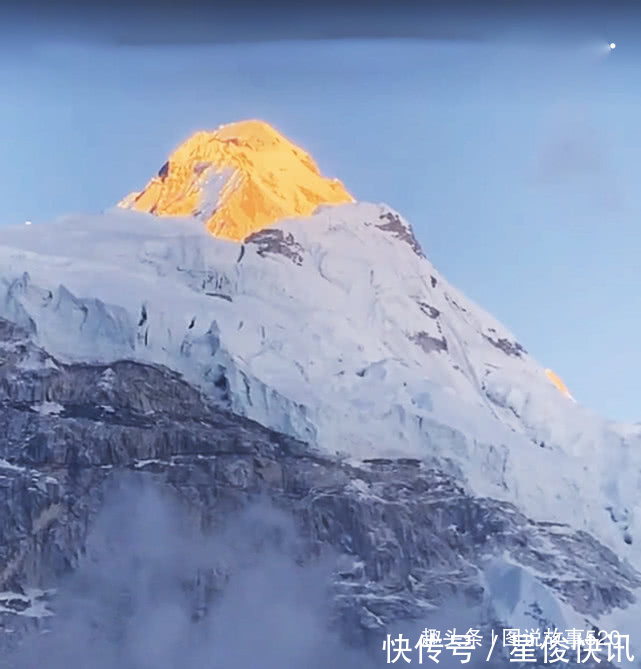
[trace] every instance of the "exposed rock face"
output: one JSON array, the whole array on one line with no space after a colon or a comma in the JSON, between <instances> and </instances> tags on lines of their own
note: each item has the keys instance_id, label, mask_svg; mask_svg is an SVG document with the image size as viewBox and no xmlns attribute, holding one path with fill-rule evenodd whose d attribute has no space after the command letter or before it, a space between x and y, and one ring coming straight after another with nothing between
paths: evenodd
<instances>
[{"instance_id":1,"label":"exposed rock face","mask_svg":"<svg viewBox=\"0 0 641 669\"><path fill-rule=\"evenodd\" d=\"M310 155L292 143L265 122L253 120L224 125L212 132L198 132L178 147L143 190L123 198L120 206L163 216L198 216L213 235L220 238L238 241L284 218L311 215L318 205L351 202L352 198L340 181L323 177Z\"/></svg>"},{"instance_id":2,"label":"exposed rock face","mask_svg":"<svg viewBox=\"0 0 641 669\"><path fill-rule=\"evenodd\" d=\"M111 365L63 364L33 344L26 330L0 319L0 497L3 509L0 525L0 590L15 593L0 600L4 646L17 642L27 630L48 625L46 614L57 606L46 593L82 561L87 536L113 482L127 475L155 481L168 494L173 491L206 527L256 501L268 499L293 518L305 545L304 559L311 562L321 546L331 546L337 559L333 585L335 613L353 640L379 648L386 630L401 620L418 621L456 597L484 613L478 625L485 630L502 625L501 592L492 592L492 574L509 571L531 580L540 593L573 611L589 623L603 614L634 603L641 576L588 534L559 525L532 522L509 503L472 496L462 482L424 461L379 459L348 463L219 408L174 373L162 367L123 361ZM533 627L556 626L534 601L525 603ZM194 607L207 610L201 591L194 593ZM218 585L206 591L214 598ZM492 666L504 666L498 656Z\"/></svg>"},{"instance_id":3,"label":"exposed rock face","mask_svg":"<svg viewBox=\"0 0 641 669\"><path fill-rule=\"evenodd\" d=\"M525 349L517 342L512 342L505 338L495 339L486 335L486 339L494 346L508 355L519 357L524 353L526 353Z\"/></svg>"},{"instance_id":4,"label":"exposed rock face","mask_svg":"<svg viewBox=\"0 0 641 669\"><path fill-rule=\"evenodd\" d=\"M399 239L408 244L419 257L425 257L420 245L411 228L408 224L401 220L400 216L391 212L387 212L379 217L381 221L387 221L378 225L379 229L392 233Z\"/></svg>"},{"instance_id":5,"label":"exposed rock face","mask_svg":"<svg viewBox=\"0 0 641 669\"><path fill-rule=\"evenodd\" d=\"M253 243L257 245L259 255L263 256L269 253L280 254L290 259L294 264L299 265L303 263L302 254L303 250L301 246L297 244L292 234L285 235L281 230L275 229L276 230L265 229L250 235L246 240L247 243Z\"/></svg>"}]
</instances>

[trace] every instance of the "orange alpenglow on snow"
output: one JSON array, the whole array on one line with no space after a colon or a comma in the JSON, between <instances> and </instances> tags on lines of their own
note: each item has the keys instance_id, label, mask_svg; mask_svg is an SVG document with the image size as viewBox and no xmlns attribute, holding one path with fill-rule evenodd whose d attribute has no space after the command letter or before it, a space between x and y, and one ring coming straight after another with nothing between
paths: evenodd
<instances>
[{"instance_id":1,"label":"orange alpenglow on snow","mask_svg":"<svg viewBox=\"0 0 641 669\"><path fill-rule=\"evenodd\" d=\"M353 202L353 198L339 180L323 177L310 155L287 139L267 123L255 119L221 126L217 130L197 132L176 149L156 176L140 192L129 194L118 206L163 216L194 216L202 220L213 236L241 242L249 235L285 218L310 216L319 205Z\"/></svg>"},{"instance_id":2,"label":"orange alpenglow on snow","mask_svg":"<svg viewBox=\"0 0 641 669\"><path fill-rule=\"evenodd\" d=\"M566 386L557 374L555 374L551 369L546 369L545 372L548 378L562 394L569 398L569 399L574 400L572 396Z\"/></svg>"}]
</instances>

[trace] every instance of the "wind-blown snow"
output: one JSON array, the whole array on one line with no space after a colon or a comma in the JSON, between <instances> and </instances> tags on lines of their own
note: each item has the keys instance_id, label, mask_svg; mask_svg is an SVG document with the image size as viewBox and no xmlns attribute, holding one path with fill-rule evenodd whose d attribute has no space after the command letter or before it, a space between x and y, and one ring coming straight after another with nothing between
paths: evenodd
<instances>
[{"instance_id":1,"label":"wind-blown snow","mask_svg":"<svg viewBox=\"0 0 641 669\"><path fill-rule=\"evenodd\" d=\"M533 518L567 523L590 532L641 567L638 498L641 436L639 428L609 424L562 395L508 330L451 286L421 253L406 222L384 205L360 203L320 208L312 218L282 222L272 230L256 233L243 245L210 237L197 220L161 219L116 209L101 215L68 218L53 224L3 228L0 262L0 314L33 331L36 341L60 359L110 363L124 357L170 366L235 410L264 424L354 458L404 456L438 460L441 466L462 473L476 493L513 501Z\"/></svg>"}]
</instances>

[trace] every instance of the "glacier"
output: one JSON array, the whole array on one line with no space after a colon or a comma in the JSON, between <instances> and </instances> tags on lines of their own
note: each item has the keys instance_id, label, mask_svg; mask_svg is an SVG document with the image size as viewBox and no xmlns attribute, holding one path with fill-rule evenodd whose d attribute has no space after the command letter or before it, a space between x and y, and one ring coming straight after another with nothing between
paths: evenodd
<instances>
[{"instance_id":1,"label":"glacier","mask_svg":"<svg viewBox=\"0 0 641 669\"><path fill-rule=\"evenodd\" d=\"M159 365L178 374L221 408L309 445L349 466L359 467L363 461L417 460L464 484L471 495L514 506L532 522L563 526L593 538L636 570L641 570L641 514L639 510L640 429L605 420L559 392L541 366L503 325L451 285L432 264L405 219L385 204L358 203L319 207L311 217L283 221L238 243L213 238L198 219L167 219L114 208L101 214L70 216L45 225L3 226L0 247L0 317L22 329L35 345L20 360L15 372L82 364L109 366L122 361ZM635 598L623 607L604 606L597 612L580 611L551 595L542 575L507 558L487 567L487 586L507 618L523 621L533 600L546 609L542 619L580 624L584 613L604 628L611 621L634 642L640 608ZM33 411L53 419L62 411L56 397L33 397ZM547 541L552 555L560 555L563 532ZM98 382L108 389L114 375L108 368ZM495 594L509 581L515 585L513 594ZM136 466L143 469L156 461L141 455Z\"/></svg>"}]
</instances>

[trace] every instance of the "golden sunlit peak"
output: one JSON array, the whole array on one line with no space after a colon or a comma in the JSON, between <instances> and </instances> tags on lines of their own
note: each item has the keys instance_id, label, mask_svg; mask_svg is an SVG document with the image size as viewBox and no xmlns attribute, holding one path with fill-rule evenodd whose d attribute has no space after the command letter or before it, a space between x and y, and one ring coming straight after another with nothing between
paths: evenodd
<instances>
[{"instance_id":1,"label":"golden sunlit peak","mask_svg":"<svg viewBox=\"0 0 641 669\"><path fill-rule=\"evenodd\" d=\"M195 216L201 219L214 236L241 242L250 234L285 218L310 216L320 204L337 204L355 201L339 180L323 177L310 154L291 142L268 123L253 119L222 125L214 131L198 131L178 147L142 191L131 193L120 202L119 206L147 212L160 216Z\"/></svg>"},{"instance_id":2,"label":"golden sunlit peak","mask_svg":"<svg viewBox=\"0 0 641 669\"><path fill-rule=\"evenodd\" d=\"M278 131L269 124L263 121L256 119L241 121L228 124L222 124L217 128L216 133L221 139L230 139L237 138L242 141L249 141L254 140L272 142L276 142L280 139L285 139Z\"/></svg>"},{"instance_id":3,"label":"golden sunlit peak","mask_svg":"<svg viewBox=\"0 0 641 669\"><path fill-rule=\"evenodd\" d=\"M568 398L574 400L572 396L564 383L556 373L549 369L546 369L545 372L548 378L555 386L560 392Z\"/></svg>"}]
</instances>

